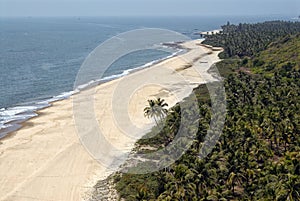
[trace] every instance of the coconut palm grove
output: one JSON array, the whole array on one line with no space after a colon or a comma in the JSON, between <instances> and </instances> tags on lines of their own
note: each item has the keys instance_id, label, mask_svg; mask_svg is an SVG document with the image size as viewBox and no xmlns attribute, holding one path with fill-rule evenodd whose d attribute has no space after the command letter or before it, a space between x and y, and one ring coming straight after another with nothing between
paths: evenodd
<instances>
[{"instance_id":1,"label":"coconut palm grove","mask_svg":"<svg viewBox=\"0 0 300 201\"><path fill-rule=\"evenodd\" d=\"M223 60L216 64L224 80L227 102L227 113L225 125L222 135L211 153L203 159L198 157L211 120L211 104L206 85L201 85L194 89L199 106L200 116L198 128L189 128L190 130L197 129L197 136L192 145L179 160L170 166L154 173L137 175L133 174L118 173L109 178L116 188L121 199L130 200L173 200L202 201L233 200L263 200L296 201L300 200L300 22L273 21L264 23L232 25L228 23L222 27L223 32L213 35L207 35L204 43L209 45L223 47L224 51L220 56ZM182 111L179 104L167 111L155 109L155 104L165 106L164 100L149 100L149 106L144 111L146 116L156 116L158 127L163 117L165 121L164 127L156 137L142 139L137 142L135 151L139 153L151 152L162 148L172 142L179 127L182 112L193 114L193 111ZM186 98L183 102L189 104L190 99ZM142 147L152 147L146 150Z\"/></svg>"}]
</instances>

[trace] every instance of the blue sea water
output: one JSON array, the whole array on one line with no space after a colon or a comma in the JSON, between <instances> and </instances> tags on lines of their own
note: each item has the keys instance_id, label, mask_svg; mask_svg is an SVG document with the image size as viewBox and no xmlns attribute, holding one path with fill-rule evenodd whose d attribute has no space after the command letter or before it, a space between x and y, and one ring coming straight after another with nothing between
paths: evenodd
<instances>
[{"instance_id":1,"label":"blue sea water","mask_svg":"<svg viewBox=\"0 0 300 201\"><path fill-rule=\"evenodd\" d=\"M256 22L268 20L283 19L289 19L289 17L275 16L264 16L240 17L221 16L217 17L142 17L136 18L110 17L92 18L88 17L50 18L0 18L0 138L6 135L7 133L20 127L19 123L29 118L36 116L36 110L49 106L49 102L54 100L66 98L72 94L74 90L73 87L76 76L82 63L91 51L106 40L118 34L128 31L141 28L161 28L168 29L182 33L193 39L200 37L195 32L217 29L228 21L232 23L249 22ZM165 58L172 53L156 50L146 50L133 53L122 58L112 65L104 76L111 77L122 74L127 70L145 66L150 63Z\"/></svg>"}]
</instances>

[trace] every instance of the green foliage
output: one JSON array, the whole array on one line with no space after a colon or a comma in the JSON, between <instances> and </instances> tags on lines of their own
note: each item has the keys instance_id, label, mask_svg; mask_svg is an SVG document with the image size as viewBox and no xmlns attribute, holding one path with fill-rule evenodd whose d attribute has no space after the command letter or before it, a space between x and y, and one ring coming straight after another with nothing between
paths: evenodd
<instances>
[{"instance_id":1,"label":"green foliage","mask_svg":"<svg viewBox=\"0 0 300 201\"><path fill-rule=\"evenodd\" d=\"M267 49L256 53L256 56L239 59L226 59L218 64L222 75L225 79L225 84L227 99L227 117L221 138L211 153L204 159L199 159L199 152L208 129L211 117L209 95L205 85L200 86L194 90L199 104L200 115L197 136L190 148L180 159L170 166L158 172L144 175L117 174L115 178L116 186L121 198L128 200L238 200L300 200L300 88L299 49L300 39L298 35L284 38L269 45ZM165 146L173 140L179 127L182 112L192 113L194 111L183 111L178 104L168 112L166 119L166 125L158 135L148 139L142 139L138 141L136 151L144 152L140 147L149 146L158 149ZM298 24L278 22L281 28L290 26L288 30L297 29ZM274 23L265 24L269 29L272 24L272 30L276 31ZM236 26L228 24L228 29L237 30ZM253 26L239 25L241 30L248 26L250 31ZM269 37L269 31L265 31L265 38ZM184 102L189 105L189 97ZM287 32L284 28L281 32ZM258 25L263 30L262 25Z\"/></svg>"},{"instance_id":2,"label":"green foliage","mask_svg":"<svg viewBox=\"0 0 300 201\"><path fill-rule=\"evenodd\" d=\"M222 60L222 61L217 63L217 68L219 72L222 77L227 77L240 67L240 63L241 63L240 59L224 59L226 60Z\"/></svg>"},{"instance_id":3,"label":"green foliage","mask_svg":"<svg viewBox=\"0 0 300 201\"><path fill-rule=\"evenodd\" d=\"M277 41L270 44L267 50L261 52L257 58L258 61L262 61L262 69L273 72L276 69L274 68L281 69L284 71L289 71L293 69L293 68L298 69L300 68L300 34L293 36L287 36L282 39ZM254 66L258 66L256 65L253 63Z\"/></svg>"},{"instance_id":4,"label":"green foliage","mask_svg":"<svg viewBox=\"0 0 300 201\"><path fill-rule=\"evenodd\" d=\"M258 52L266 49L270 43L275 41L283 37L296 34L300 32L300 22L271 21L269 22L260 23L254 24L245 24L233 25L229 24L222 26L223 32L220 34L211 35L207 35L204 43L214 46L220 46L224 48L224 53L220 55L223 58L229 58L234 56L243 57L247 56L252 57Z\"/></svg>"},{"instance_id":5,"label":"green foliage","mask_svg":"<svg viewBox=\"0 0 300 201\"><path fill-rule=\"evenodd\" d=\"M164 108L168 106L167 102L166 104L165 101L166 100L159 98L158 98L154 100L148 100L148 106L144 108L144 116L148 118L154 118L155 121L158 127L158 121L163 119L164 117L167 113L167 109Z\"/></svg>"},{"instance_id":6,"label":"green foliage","mask_svg":"<svg viewBox=\"0 0 300 201\"><path fill-rule=\"evenodd\" d=\"M119 174L114 176L114 179L117 185L116 184L116 189L118 192L120 197L124 198L128 201L144 200L148 200L153 199L159 195L159 181L156 180L157 176L153 174L145 175L139 175L123 174Z\"/></svg>"}]
</instances>

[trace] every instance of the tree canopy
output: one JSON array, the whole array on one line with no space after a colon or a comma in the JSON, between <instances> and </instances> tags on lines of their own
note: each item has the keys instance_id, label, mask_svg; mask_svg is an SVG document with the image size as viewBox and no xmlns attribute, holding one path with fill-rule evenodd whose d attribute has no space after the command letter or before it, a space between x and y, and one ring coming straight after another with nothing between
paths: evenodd
<instances>
[{"instance_id":1,"label":"tree canopy","mask_svg":"<svg viewBox=\"0 0 300 201\"><path fill-rule=\"evenodd\" d=\"M300 72L299 68L300 60L299 50L300 40L299 34L289 35L299 31L299 23L281 22L268 22L257 24L225 25L223 34L207 38L207 43L211 44L212 38L216 38L213 45L225 47L225 52L229 58L218 63L219 70L224 77L227 99L227 117L223 133L216 146L206 158L200 160L198 156L209 127L211 115L211 105L208 92L204 84L193 90L197 96L200 115L197 136L189 150L177 161L168 167L158 172L141 175L118 173L113 176L119 197L129 201L138 200L216 200L277 200L281 201L288 200L293 201L300 200ZM168 113L165 126L160 133L152 138L139 140L135 151L143 153L157 150L171 143L180 125L181 112L191 113L194 111L182 111L178 103ZM155 148L150 150L140 149L146 145ZM186 98L183 103L189 104L190 99ZM228 41L234 41L234 45Z\"/></svg>"}]
</instances>

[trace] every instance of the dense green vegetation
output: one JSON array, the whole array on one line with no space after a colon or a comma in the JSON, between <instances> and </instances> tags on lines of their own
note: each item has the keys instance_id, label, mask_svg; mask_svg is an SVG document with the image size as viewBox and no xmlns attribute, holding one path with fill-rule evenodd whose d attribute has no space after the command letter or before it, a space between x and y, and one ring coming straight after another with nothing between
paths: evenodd
<instances>
[{"instance_id":1,"label":"dense green vegetation","mask_svg":"<svg viewBox=\"0 0 300 201\"><path fill-rule=\"evenodd\" d=\"M287 36L280 40L272 43L269 45L267 50L263 51L253 60L248 65L247 59L244 59L243 62L247 68L253 66L251 70L258 73L268 71L272 72L276 69L281 71L281 73L285 73L293 68L298 69L300 68L300 45L297 41L300 39L300 34L292 36Z\"/></svg>"},{"instance_id":2,"label":"dense green vegetation","mask_svg":"<svg viewBox=\"0 0 300 201\"><path fill-rule=\"evenodd\" d=\"M243 24L238 26L232 25L225 26L223 35L209 36L207 43L213 45L223 45L226 55L231 57L217 64L221 73L225 78L225 84L227 99L227 116L223 134L211 153L202 160L198 157L211 120L210 100L205 85L200 86L194 90L197 97L200 114L197 136L189 150L177 161L169 167L157 172L139 175L118 173L114 177L116 188L121 198L128 200L246 200L288 200L293 201L300 200L300 73L299 69L300 61L300 35L294 32L299 32L299 23L281 22L270 22L254 25ZM160 149L172 142L179 128L182 112L192 113L194 111L184 111L178 104L168 112L164 129L159 134L152 138L139 140L135 151L143 153L154 151L143 147L151 147L155 149ZM188 105L191 100L188 98L183 101ZM264 45L257 47L255 40ZM236 41L233 46L229 41ZM249 42L245 42L245 38L249 38Z\"/></svg>"},{"instance_id":3,"label":"dense green vegetation","mask_svg":"<svg viewBox=\"0 0 300 201\"><path fill-rule=\"evenodd\" d=\"M209 44L213 46L222 46L225 50L221 57L226 58L236 56L242 57L247 56L251 57L260 51L265 50L270 43L275 41L283 37L296 34L300 32L300 22L271 21L269 22L260 23L254 24L246 24L232 25L229 23L226 25L222 26L223 31L222 34L210 35L206 36L205 44Z\"/></svg>"}]
</instances>

